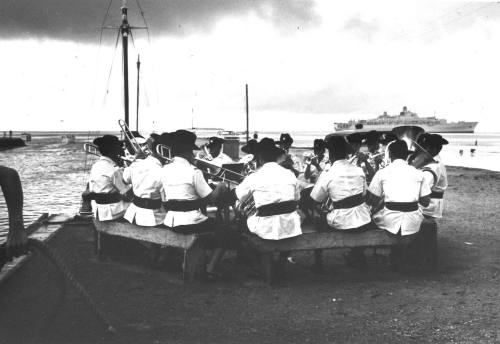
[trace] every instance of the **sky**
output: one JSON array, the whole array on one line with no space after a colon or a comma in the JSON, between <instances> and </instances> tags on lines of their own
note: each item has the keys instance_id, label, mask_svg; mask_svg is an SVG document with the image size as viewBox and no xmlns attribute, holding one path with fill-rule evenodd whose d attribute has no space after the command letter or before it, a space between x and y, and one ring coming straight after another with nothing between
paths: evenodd
<instances>
[{"instance_id":1,"label":"sky","mask_svg":"<svg viewBox=\"0 0 500 344\"><path fill-rule=\"evenodd\" d=\"M383 113L396 114L405 106L422 116L435 116L452 121L479 121L477 132L500 131L500 50L500 4L495 2L407 1L256 0L250 1L219 0L128 0L130 25L149 28L133 30L133 39L130 43L130 106L131 128L136 127L136 59L140 53L139 130L160 132L179 128L208 127L241 130L245 129L245 83L249 86L250 131L333 131L333 123L356 119L373 118ZM121 0L3 0L0 4L0 60L2 80L0 87L3 113L1 130L119 130L117 122L123 115L121 47L115 48L117 30L101 28L119 25Z\"/></svg>"}]
</instances>

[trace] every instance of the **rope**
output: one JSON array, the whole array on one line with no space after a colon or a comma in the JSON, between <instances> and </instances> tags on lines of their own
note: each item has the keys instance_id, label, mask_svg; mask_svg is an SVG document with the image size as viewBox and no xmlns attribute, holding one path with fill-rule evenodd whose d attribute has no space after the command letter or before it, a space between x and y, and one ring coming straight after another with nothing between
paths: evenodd
<instances>
[{"instance_id":1,"label":"rope","mask_svg":"<svg viewBox=\"0 0 500 344\"><path fill-rule=\"evenodd\" d=\"M79 282L74 276L69 269L58 252L48 246L43 242L29 237L28 242L28 247L33 251L35 250L39 252L49 260L65 278L67 282L68 280L84 300L91 310L106 327L106 330L112 333L116 333L116 329L111 325L104 313L100 310L84 287Z\"/></svg>"},{"instance_id":2,"label":"rope","mask_svg":"<svg viewBox=\"0 0 500 344\"><path fill-rule=\"evenodd\" d=\"M112 72L115 58L118 44L120 35L120 31L118 30L117 36L114 49L112 61L106 84L106 90L105 95L103 101L103 106L105 103L106 97L109 92L109 85Z\"/></svg>"}]
</instances>

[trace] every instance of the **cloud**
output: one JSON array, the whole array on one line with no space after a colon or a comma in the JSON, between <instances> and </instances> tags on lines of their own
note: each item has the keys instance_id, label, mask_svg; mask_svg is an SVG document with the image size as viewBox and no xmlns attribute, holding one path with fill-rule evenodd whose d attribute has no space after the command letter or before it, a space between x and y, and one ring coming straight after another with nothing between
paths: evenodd
<instances>
[{"instance_id":1,"label":"cloud","mask_svg":"<svg viewBox=\"0 0 500 344\"><path fill-rule=\"evenodd\" d=\"M288 1L274 0L253 0L247 1L239 0L141 0L140 4L149 23L155 35L184 35L199 31L209 30L221 17L247 14L252 13L264 19L272 22L279 27L309 27L318 21L313 0L292 0ZM19 38L30 37L95 42L108 4L108 0L1 0L0 5L0 38ZM120 0L113 0L106 25L115 25L120 22ZM139 13L137 1L129 0L128 5L130 9L130 24L138 26L144 25Z\"/></svg>"},{"instance_id":2,"label":"cloud","mask_svg":"<svg viewBox=\"0 0 500 344\"><path fill-rule=\"evenodd\" d=\"M373 36L380 30L379 24L374 21L369 21L362 19L359 15L348 20L344 26L345 31L353 33L358 36L362 39L367 41L371 41Z\"/></svg>"}]
</instances>

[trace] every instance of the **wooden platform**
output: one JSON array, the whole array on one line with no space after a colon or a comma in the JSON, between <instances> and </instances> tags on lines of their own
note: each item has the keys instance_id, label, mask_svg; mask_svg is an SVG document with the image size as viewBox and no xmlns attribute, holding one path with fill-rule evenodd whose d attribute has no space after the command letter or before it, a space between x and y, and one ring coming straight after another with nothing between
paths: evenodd
<instances>
[{"instance_id":1,"label":"wooden platform","mask_svg":"<svg viewBox=\"0 0 500 344\"><path fill-rule=\"evenodd\" d=\"M123 221L99 221L95 219L93 220L96 233L95 240L96 248L96 252L99 258L102 259L103 253L103 247L101 238L101 234L123 237L135 240L172 247L179 248L184 251L183 265L182 268L184 282L190 282L203 273L205 269L205 248L203 238L211 235L210 233L196 234L182 234L160 227L146 227L140 226Z\"/></svg>"},{"instance_id":2,"label":"wooden platform","mask_svg":"<svg viewBox=\"0 0 500 344\"><path fill-rule=\"evenodd\" d=\"M260 253L262 272L264 276L269 283L273 282L274 264L274 253L307 250L339 249L352 248L373 248L401 246L405 251L408 244L415 241L418 241L418 248L432 266L435 267L437 263L437 226L435 220L425 220L422 224L419 234L410 236L398 237L378 228L361 232L345 232L326 229L317 230L319 229L313 225L306 225L302 227L303 234L296 237L279 240L265 240L253 234L245 233L244 238L254 249Z\"/></svg>"}]
</instances>

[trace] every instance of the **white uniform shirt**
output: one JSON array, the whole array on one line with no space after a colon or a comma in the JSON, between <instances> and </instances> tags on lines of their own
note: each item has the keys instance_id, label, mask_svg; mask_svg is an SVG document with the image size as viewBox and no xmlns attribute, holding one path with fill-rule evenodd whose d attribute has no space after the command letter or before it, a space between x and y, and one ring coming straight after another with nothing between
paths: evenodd
<instances>
[{"instance_id":1,"label":"white uniform shirt","mask_svg":"<svg viewBox=\"0 0 500 344\"><path fill-rule=\"evenodd\" d=\"M440 193L444 193L448 186L446 169L439 156L434 157L435 162L425 165L423 169L426 180L431 186L431 191ZM443 199L431 198L430 202L428 207L422 207L422 211L424 215L430 216L436 218L442 218L443 213L444 205ZM426 170L430 170L433 172L426 172Z\"/></svg>"},{"instance_id":2,"label":"white uniform shirt","mask_svg":"<svg viewBox=\"0 0 500 344\"><path fill-rule=\"evenodd\" d=\"M429 184L424 180L424 173L409 165L403 159L397 159L389 165L376 173L369 187L369 191L376 196L383 197L385 202L418 202L419 198L424 196L428 196L431 192ZM422 213L420 209L410 212L406 212L390 210L385 207L381 210L373 215L373 221L377 226L390 232L396 235L401 228L401 235L409 235L418 232L423 218Z\"/></svg>"},{"instance_id":3,"label":"white uniform shirt","mask_svg":"<svg viewBox=\"0 0 500 344\"><path fill-rule=\"evenodd\" d=\"M206 197L213 191L205 180L201 171L192 165L185 159L181 157L174 157L172 163L165 165L162 169L161 176L162 190L161 192L163 201L174 200L198 200ZM185 212L177 211L168 211L165 217L164 224L169 227L197 224L206 221L207 217L201 213L200 209Z\"/></svg>"},{"instance_id":4,"label":"white uniform shirt","mask_svg":"<svg viewBox=\"0 0 500 344\"><path fill-rule=\"evenodd\" d=\"M282 167L273 161L265 164L255 172L246 177L240 185L236 187L236 195L239 201L244 202L251 196L253 196L256 208L268 204L294 200L297 201L300 197L296 177L291 171ZM259 216L253 215L248 217L247 222L249 230L264 239L277 240L296 236L302 234L299 214L295 211L289 214L285 214L266 216Z\"/></svg>"},{"instance_id":5,"label":"white uniform shirt","mask_svg":"<svg viewBox=\"0 0 500 344\"><path fill-rule=\"evenodd\" d=\"M220 167L224 164L229 164L233 163L233 160L226 154L221 151L220 154L211 161L209 162L211 163L219 167Z\"/></svg>"},{"instance_id":6,"label":"white uniform shirt","mask_svg":"<svg viewBox=\"0 0 500 344\"><path fill-rule=\"evenodd\" d=\"M89 182L89 191L95 193L120 193L124 194L128 189L123 180L123 170L115 164L113 160L102 155L97 162L91 167ZM97 219L103 221L121 218L129 205L129 202L120 201L116 203L108 204L98 204L94 201L92 201L92 207L94 215Z\"/></svg>"},{"instance_id":7,"label":"white uniform shirt","mask_svg":"<svg viewBox=\"0 0 500 344\"><path fill-rule=\"evenodd\" d=\"M332 201L336 202L351 196L359 194L365 194L367 189L365 175L362 169L351 164L347 159L335 161L328 171L321 174L319 179L311 192L311 198L318 202L325 202L329 196ZM363 226L371 221L370 209L366 203L351 208L341 209L334 209L327 214L327 221L330 226L337 229L351 229Z\"/></svg>"},{"instance_id":8,"label":"white uniform shirt","mask_svg":"<svg viewBox=\"0 0 500 344\"><path fill-rule=\"evenodd\" d=\"M146 159L136 161L124 170L123 177L125 182L132 185L135 196L142 198L161 200L161 176L162 166L159 160L149 155ZM138 226L155 226L163 223L166 213L163 206L159 209L146 209L139 207L132 203L128 208L124 216L125 219L131 223L135 222Z\"/></svg>"}]
</instances>

